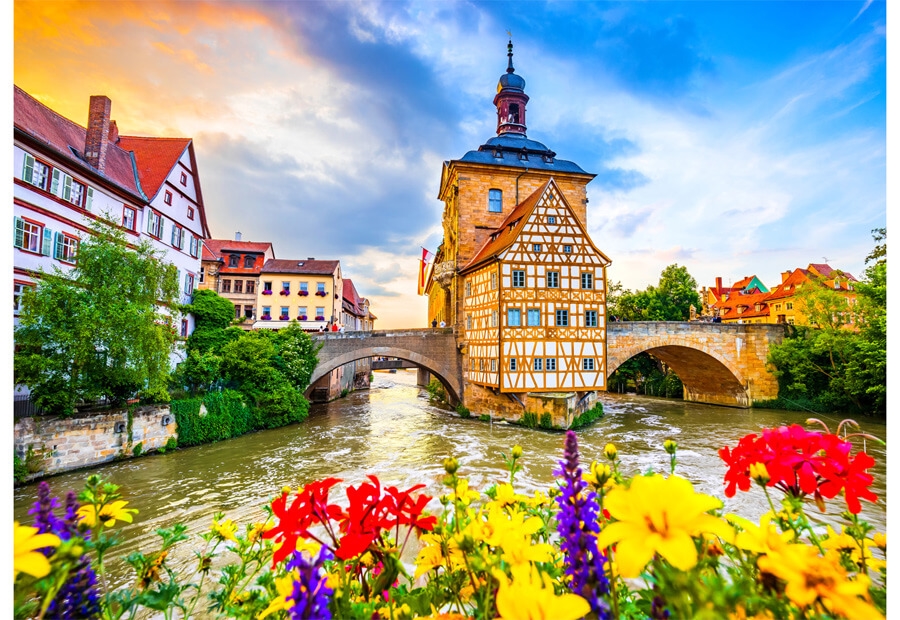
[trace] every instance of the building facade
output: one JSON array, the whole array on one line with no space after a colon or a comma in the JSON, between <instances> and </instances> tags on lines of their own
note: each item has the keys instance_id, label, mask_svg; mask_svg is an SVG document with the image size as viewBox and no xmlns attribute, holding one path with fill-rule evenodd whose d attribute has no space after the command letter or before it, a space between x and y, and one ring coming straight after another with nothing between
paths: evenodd
<instances>
[{"instance_id":1,"label":"building facade","mask_svg":"<svg viewBox=\"0 0 900 620\"><path fill-rule=\"evenodd\" d=\"M341 316L343 283L339 260L317 260L310 258L305 260L275 259L267 260L259 275L260 286L257 295L258 316L253 325L254 329L264 328L276 329L296 320L304 330L310 332L338 329Z\"/></svg>"},{"instance_id":2,"label":"building facade","mask_svg":"<svg viewBox=\"0 0 900 620\"><path fill-rule=\"evenodd\" d=\"M352 281L348 278L343 278L343 286L341 324L347 331L370 331L374 330L374 323L377 318L370 310L370 303L368 299L360 296L357 291Z\"/></svg>"},{"instance_id":3,"label":"building facade","mask_svg":"<svg viewBox=\"0 0 900 620\"><path fill-rule=\"evenodd\" d=\"M115 121L111 119L111 100L103 95L90 98L87 128L63 117L14 85L14 146L13 169L14 253L14 315L18 313L20 296L24 287L34 286L42 271L51 271L53 267L69 270L76 264L78 244L93 220L102 219L119 227L130 242L149 241L165 261L178 267L181 303L189 303L199 272L203 241L209 234L192 139L120 136ZM186 338L194 328L192 316L173 316L181 336Z\"/></svg>"},{"instance_id":4,"label":"building facade","mask_svg":"<svg viewBox=\"0 0 900 620\"><path fill-rule=\"evenodd\" d=\"M201 269L202 281L199 287L213 290L234 304L235 310L234 319L239 322L243 329L251 329L259 316L257 304L260 284L260 275L267 261L275 258L273 246L268 242L242 241L238 232L234 240L207 239L205 246Z\"/></svg>"},{"instance_id":5,"label":"building facade","mask_svg":"<svg viewBox=\"0 0 900 620\"><path fill-rule=\"evenodd\" d=\"M567 402L590 403L606 386L606 268L611 261L596 248L587 233L587 184L595 177L573 162L560 159L544 144L527 138L525 80L514 72L511 42L506 73L501 76L493 102L497 113L497 135L461 158L444 163L438 198L444 202L443 236L426 289L429 298L428 321L443 321L457 331L463 356L465 405L476 411L515 418L530 410L540 411L547 406L547 395L555 394Z\"/></svg>"}]
</instances>

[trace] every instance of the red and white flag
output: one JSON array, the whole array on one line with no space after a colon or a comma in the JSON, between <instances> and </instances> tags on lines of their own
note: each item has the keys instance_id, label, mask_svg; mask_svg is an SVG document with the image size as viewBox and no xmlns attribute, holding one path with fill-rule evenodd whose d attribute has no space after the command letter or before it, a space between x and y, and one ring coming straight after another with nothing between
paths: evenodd
<instances>
[{"instance_id":1,"label":"red and white flag","mask_svg":"<svg viewBox=\"0 0 900 620\"><path fill-rule=\"evenodd\" d=\"M417 291L419 295L425 295L425 289L430 272L434 255L426 249L422 247L422 257L420 261Z\"/></svg>"}]
</instances>

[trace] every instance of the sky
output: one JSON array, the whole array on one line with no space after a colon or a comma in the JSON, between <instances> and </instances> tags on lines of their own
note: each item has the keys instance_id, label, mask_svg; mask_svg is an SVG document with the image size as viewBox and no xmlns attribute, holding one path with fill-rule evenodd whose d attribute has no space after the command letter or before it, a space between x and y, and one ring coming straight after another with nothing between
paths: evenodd
<instances>
[{"instance_id":1,"label":"sky","mask_svg":"<svg viewBox=\"0 0 900 620\"><path fill-rule=\"evenodd\" d=\"M14 2L13 77L15 84L67 118L85 125L90 95L108 95L121 134L190 137L194 142L206 212L213 237L273 242L276 258L340 259L343 273L370 302L379 329L426 326L426 299L415 294L421 247L434 252L440 242L443 205L437 198L443 161L458 159L496 134L494 95L506 65L507 31L513 35L516 72L526 79L528 135L597 176L588 186L587 228L596 246L612 259L607 278L635 291L656 283L667 264L683 264L703 287L756 274L769 288L779 283L781 272L823 261L861 278L872 243L871 229L886 226L886 6L880 1L726 2L416 2L128 1L102 2L19 0Z\"/></svg>"}]
</instances>

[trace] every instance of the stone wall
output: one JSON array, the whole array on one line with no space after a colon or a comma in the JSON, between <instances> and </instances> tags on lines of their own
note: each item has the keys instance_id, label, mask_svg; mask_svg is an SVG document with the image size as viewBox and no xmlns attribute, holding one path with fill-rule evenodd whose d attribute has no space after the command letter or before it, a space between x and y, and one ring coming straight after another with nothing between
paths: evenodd
<instances>
[{"instance_id":1,"label":"stone wall","mask_svg":"<svg viewBox=\"0 0 900 620\"><path fill-rule=\"evenodd\" d=\"M141 443L143 453L165 446L170 437L177 437L175 419L170 413L168 405L138 407L134 409L130 440L128 430L128 410L124 409L92 414L84 414L69 418L46 416L23 418L16 421L14 432L14 448L19 457L24 459L30 445L41 460L41 469L33 474L32 478L101 464L120 458L132 457L135 444Z\"/></svg>"}]
</instances>

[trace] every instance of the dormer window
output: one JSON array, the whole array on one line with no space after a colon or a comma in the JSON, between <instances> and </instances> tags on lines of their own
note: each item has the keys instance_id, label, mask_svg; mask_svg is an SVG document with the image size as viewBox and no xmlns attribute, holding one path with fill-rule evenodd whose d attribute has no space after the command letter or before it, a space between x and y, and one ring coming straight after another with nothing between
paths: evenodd
<instances>
[{"instance_id":1,"label":"dormer window","mask_svg":"<svg viewBox=\"0 0 900 620\"><path fill-rule=\"evenodd\" d=\"M228 266L231 267L238 267L239 261L239 255L235 254L231 254L230 256L229 254L229 261Z\"/></svg>"},{"instance_id":2,"label":"dormer window","mask_svg":"<svg viewBox=\"0 0 900 620\"><path fill-rule=\"evenodd\" d=\"M244 258L244 268L253 268L255 263L255 257L250 255L246 255Z\"/></svg>"}]
</instances>

